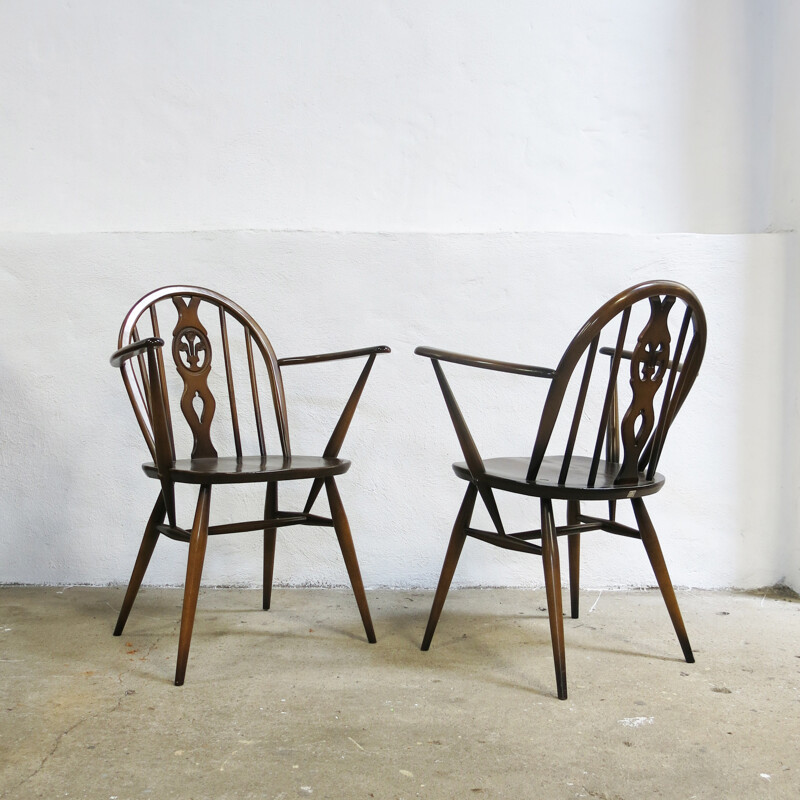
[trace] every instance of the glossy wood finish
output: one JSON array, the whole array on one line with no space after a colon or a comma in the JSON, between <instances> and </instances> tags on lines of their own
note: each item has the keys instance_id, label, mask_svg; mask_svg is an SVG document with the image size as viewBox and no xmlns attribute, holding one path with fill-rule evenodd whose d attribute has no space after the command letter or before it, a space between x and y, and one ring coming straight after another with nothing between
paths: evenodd
<instances>
[{"instance_id":1,"label":"glossy wood finish","mask_svg":"<svg viewBox=\"0 0 800 800\"><path fill-rule=\"evenodd\" d=\"M558 698L567 698L558 536L568 536L571 617L579 616L581 535L600 530L624 537L642 539L687 662L694 659L654 527L642 499L661 490L665 478L656 471L666 435L695 380L702 361L706 340L705 316L699 301L687 287L666 280L637 284L608 301L583 325L554 369L461 355L428 347L418 347L415 352L431 360L465 459L453 465L455 474L470 484L454 527L422 645L428 650L465 540L468 536L503 548L542 555ZM442 362L547 379L550 383L531 455L482 459L442 368ZM493 492L504 491L540 498L541 528L510 533L504 529ZM477 495L484 501L495 531L473 529L469 522ZM616 503L630 499L637 524L635 528L616 522ZM559 419L568 431L559 455L548 455ZM606 500L609 512L607 517L584 514L581 503ZM567 500L567 524L555 525L552 501ZM590 430L590 455L579 455L582 427L588 422L597 426ZM607 377L595 378L598 354L609 357ZM577 379L574 405L565 409L564 398ZM632 347L626 344L631 335L636 337ZM619 410L624 397L628 405ZM610 334L610 345L602 342Z\"/></svg>"},{"instance_id":2,"label":"glossy wood finish","mask_svg":"<svg viewBox=\"0 0 800 800\"><path fill-rule=\"evenodd\" d=\"M632 503L642 540L666 605L686 661L691 664L695 661L674 590L661 549L659 541L643 501L635 498Z\"/></svg>"},{"instance_id":3,"label":"glossy wood finish","mask_svg":"<svg viewBox=\"0 0 800 800\"><path fill-rule=\"evenodd\" d=\"M271 602L277 530L276 525L268 525L264 529L263 572L262 605L263 610L269 610ZM266 521L272 520L277 516L278 508L278 482L268 482L266 491L264 517Z\"/></svg>"},{"instance_id":4,"label":"glossy wood finish","mask_svg":"<svg viewBox=\"0 0 800 800\"><path fill-rule=\"evenodd\" d=\"M192 286L169 286L150 293L133 306L123 323L112 365L121 369L124 384L153 461L142 464L146 476L159 480L161 489L147 525L114 633L121 635L160 535L189 545L175 684L184 682L208 536L262 530L264 539L262 607L270 608L277 529L297 525L334 527L369 642L376 641L347 517L333 477L347 472L351 462L338 457L377 354L391 352L385 345L278 360L265 333L245 310L216 292ZM367 361L320 457L292 454L281 368L289 366L308 365L359 357ZM263 518L216 525L208 524L212 486L261 482L266 486ZM191 530L177 525L174 484L179 483L198 485L198 501ZM281 511L278 502L279 482L311 479L310 493L302 511ZM213 437L221 431L214 420L221 403L229 412L232 454L220 454ZM261 410L268 397L273 406L280 450L277 454L267 454L267 423ZM173 424L182 417L191 432L192 450L188 457L177 457ZM173 369L182 385L178 412L171 409L168 374L162 350L169 347ZM332 516L328 517L310 513L322 486L326 487ZM244 453L244 419L251 421L258 454ZM160 332L172 327L172 338L168 346ZM243 369L236 367L236 354L245 353ZM215 396L212 387L224 387L224 396ZM266 390L258 388L266 371ZM163 320L176 319L174 327Z\"/></svg>"},{"instance_id":5,"label":"glossy wood finish","mask_svg":"<svg viewBox=\"0 0 800 800\"><path fill-rule=\"evenodd\" d=\"M467 489L454 525L434 599L426 629L421 647L422 651L427 651L430 645L465 541L477 494L476 487L471 482Z\"/></svg>"},{"instance_id":6,"label":"glossy wood finish","mask_svg":"<svg viewBox=\"0 0 800 800\"><path fill-rule=\"evenodd\" d=\"M145 574L159 537L158 527L164 520L166 513L166 508L163 495L159 493L152 512L147 524L123 603L121 608L113 635L117 636L121 635Z\"/></svg>"},{"instance_id":7,"label":"glossy wood finish","mask_svg":"<svg viewBox=\"0 0 800 800\"><path fill-rule=\"evenodd\" d=\"M344 459L307 456L294 456L286 457L276 456L257 456L227 457L177 460L172 462L169 471L171 477L175 482L199 485L210 481L214 483L243 483L308 479L322 476L343 474L350 468L350 462ZM159 472L157 464L153 462L146 462L141 466L147 477L158 477Z\"/></svg>"},{"instance_id":8,"label":"glossy wood finish","mask_svg":"<svg viewBox=\"0 0 800 800\"><path fill-rule=\"evenodd\" d=\"M580 563L580 555L581 533L577 532L568 536L569 578L571 609L571 617L575 619L579 618ZM576 500L568 500L567 505L566 520L568 526L576 526L580 524L580 502Z\"/></svg>"},{"instance_id":9,"label":"glossy wood finish","mask_svg":"<svg viewBox=\"0 0 800 800\"><path fill-rule=\"evenodd\" d=\"M559 551L553 514L552 501L548 498L542 498L540 502L540 511L542 523L542 558L552 645L554 660L558 699L567 699L566 669L560 570Z\"/></svg>"},{"instance_id":10,"label":"glossy wood finish","mask_svg":"<svg viewBox=\"0 0 800 800\"><path fill-rule=\"evenodd\" d=\"M666 478L657 472L650 481L642 474L637 485L621 485L616 482L620 464L601 460L595 465L591 458L584 456L572 456L565 482L559 483L563 468L563 456L548 456L543 459L536 480L527 480L528 457L510 457L487 459L482 462L484 467L482 479L485 484L493 488L537 497L546 496L552 499L568 500L572 499L619 500L654 494L660 490ZM466 462L455 462L452 469L461 479L472 480L472 475ZM595 468L594 485L587 485Z\"/></svg>"},{"instance_id":11,"label":"glossy wood finish","mask_svg":"<svg viewBox=\"0 0 800 800\"><path fill-rule=\"evenodd\" d=\"M330 476L324 480L334 527L351 584L369 643L376 643L376 638L369 610L348 520L334 478Z\"/></svg>"},{"instance_id":12,"label":"glossy wood finish","mask_svg":"<svg viewBox=\"0 0 800 800\"><path fill-rule=\"evenodd\" d=\"M190 539L181 621L175 679L175 685L180 686L184 683L200 585L208 537L208 527L211 489L211 485L202 485L199 491L197 506Z\"/></svg>"}]
</instances>

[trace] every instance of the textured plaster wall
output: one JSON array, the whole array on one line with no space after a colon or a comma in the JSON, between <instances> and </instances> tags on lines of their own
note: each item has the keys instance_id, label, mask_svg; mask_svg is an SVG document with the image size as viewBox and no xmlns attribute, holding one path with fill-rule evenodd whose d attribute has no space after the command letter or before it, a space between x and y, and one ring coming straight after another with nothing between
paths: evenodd
<instances>
[{"instance_id":1,"label":"textured plaster wall","mask_svg":"<svg viewBox=\"0 0 800 800\"><path fill-rule=\"evenodd\" d=\"M764 229L764 185L773 148L763 131L770 121L770 65L775 25L772 2L760 0L575 0L563 3L524 0L352 1L216 2L6 0L0 6L0 88L4 120L0 128L0 218L4 229L62 231L180 230L254 228L397 231L704 231L730 233Z\"/></svg>"},{"instance_id":2,"label":"textured plaster wall","mask_svg":"<svg viewBox=\"0 0 800 800\"><path fill-rule=\"evenodd\" d=\"M420 343L554 366L567 342L597 304L621 287L655 276L690 282L706 306L711 333L704 372L671 435L662 463L669 485L650 504L677 584L696 586L757 586L787 577L778 530L780 487L774 479L773 458L783 436L770 391L781 354L770 345L783 331L781 288L787 235L714 236L684 235L512 234L470 235L229 232L200 234L5 235L0 240L5 323L20 335L2 353L3 518L0 542L0 580L102 582L126 580L157 486L138 470L146 452L118 375L107 363L122 316L135 299L158 283L193 281L212 286L242 301L263 324L280 356L384 343L395 352L378 360L343 453L354 465L341 483L367 585L433 585L464 485L449 471L459 449L429 363L411 354ZM449 371L484 454L530 453L542 395L542 385L529 379L456 369ZM294 450L319 453L359 368L348 363L294 368L286 373ZM345 573L330 530L303 529L279 534L276 579L288 583L344 583ZM636 542L586 536L584 582L595 587L653 583L643 550ZM469 542L457 578L459 584L539 585L540 561ZM261 539L256 533L211 540L205 576L210 583L258 583ZM235 512L259 514L263 500L259 491L226 489L214 496L212 517L224 522ZM164 541L148 577L156 583L180 583L185 569L185 547ZM528 527L538 519L536 505L513 499L503 503L512 525ZM193 499L185 495L181 515L188 525ZM302 495L286 491L287 505Z\"/></svg>"},{"instance_id":3,"label":"textured plaster wall","mask_svg":"<svg viewBox=\"0 0 800 800\"><path fill-rule=\"evenodd\" d=\"M173 280L204 283L244 301L286 354L386 341L397 351L378 362L348 443L355 467L342 486L368 584L433 585L461 488L447 466L458 451L429 367L410 353L421 342L511 358L554 361L577 326L604 297L642 277L679 277L697 290L710 313L709 363L664 459L688 449L694 456L671 469L669 488L653 504L678 584L754 586L784 579L800 590L798 346L794 319L800 288L797 231L800 160L797 156L798 5L791 0L496 2L137 2L8 0L0 4L0 518L0 581L126 581L154 487L137 470L144 451L116 374L106 365L123 312L145 291ZM289 373L295 445L321 446L358 366ZM493 411L480 435L499 453L532 434L535 398L519 394L519 381L463 377L466 398ZM329 532L304 530L297 540L282 534L276 576L282 582L345 582ZM538 583L539 564L470 544L457 579L467 584ZM624 544L587 545L586 583L595 586L651 583L646 564ZM213 542L206 577L211 582L256 583L257 536ZM182 547L167 542L147 579L181 582ZM248 497L233 490L214 509L223 518Z\"/></svg>"}]
</instances>

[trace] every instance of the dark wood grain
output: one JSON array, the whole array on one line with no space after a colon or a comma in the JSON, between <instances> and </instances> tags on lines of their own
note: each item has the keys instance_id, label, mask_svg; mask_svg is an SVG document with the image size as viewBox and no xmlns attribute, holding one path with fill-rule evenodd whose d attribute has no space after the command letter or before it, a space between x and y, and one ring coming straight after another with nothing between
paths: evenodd
<instances>
[{"instance_id":1,"label":"dark wood grain","mask_svg":"<svg viewBox=\"0 0 800 800\"><path fill-rule=\"evenodd\" d=\"M263 330L245 310L219 293L193 286L167 286L143 296L125 316L111 364L121 369L123 382L152 459L141 466L148 477L159 480L162 489L148 522L114 633L119 636L125 625L160 535L189 545L175 684L184 682L208 537L260 530L264 536L262 608L269 609L271 601L277 528L308 525L334 527L369 641L376 641L349 524L333 477L347 473L351 462L338 457L377 354L389 353L389 347L380 346L279 360ZM367 358L365 365L321 455L300 455L292 453L281 367L320 363L358 357ZM212 486L258 483L266 486L263 518L210 525L208 515ZM212 442L212 422L218 401L210 386L222 387L231 413L233 452L218 453L219 442ZM278 509L279 482L311 479L313 496L303 511ZM172 414L166 368L162 354L165 342L158 332L177 316L170 345L174 370L183 385L178 414ZM197 508L191 529L177 525L174 485L184 483L198 486ZM251 439L258 442L258 454L244 452L243 420L249 415L240 414L235 375L246 373L250 384L238 387L243 403L249 393L253 409ZM266 417L262 415L262 398L265 407L272 401L280 451L267 455ZM182 418L190 428L193 444L191 453L176 453L173 424ZM327 485L332 518L309 513L321 486ZM237 369L233 341L243 342L246 359ZM213 358L212 341L221 342L222 357ZM269 391L259 392L259 381L265 370Z\"/></svg>"},{"instance_id":2,"label":"dark wood grain","mask_svg":"<svg viewBox=\"0 0 800 800\"><path fill-rule=\"evenodd\" d=\"M502 548L542 555L558 697L567 697L558 536L568 536L571 616L579 617L581 536L598 531L643 541L687 662L694 659L657 537L642 499L661 490L665 478L656 471L666 436L698 374L706 346L706 318L697 297L683 285L667 281L649 281L624 290L599 308L584 324L568 346L555 370L467 356L427 347L418 347L415 353L430 358L465 459L452 465L456 475L470 484L451 537L423 643L423 649L428 649L465 539L471 537ZM551 379L530 456L482 457L469 430L442 367L442 362ZM494 494L497 490L540 498L541 528L517 532L504 529ZM473 529L462 517L469 497L473 505L480 495L497 531ZM592 393L596 352L611 356L610 368L597 393ZM617 502L631 500L637 524L636 528L616 522ZM581 504L599 501L608 502L608 518L584 513ZM556 526L552 504L556 500L567 501L567 525ZM634 307L641 306L647 318L639 331L629 331ZM584 437L590 439L591 455L579 454L582 426L589 426ZM565 427L568 432L562 447L554 446L554 432ZM608 327L614 346L600 345ZM598 408L589 408L589 397L603 397ZM631 363L626 376L619 375L623 358ZM683 305L683 317L670 313L675 305ZM629 334L637 337L633 347L625 345ZM581 362L584 366L579 376L574 373ZM541 538L541 547L529 542ZM576 397L570 406L564 398ZM600 458L605 442L605 459Z\"/></svg>"},{"instance_id":3,"label":"dark wood grain","mask_svg":"<svg viewBox=\"0 0 800 800\"><path fill-rule=\"evenodd\" d=\"M474 484L469 483L454 525L433 602L421 647L426 652L429 648L461 554L466 537L466 532L470 522L477 494Z\"/></svg>"},{"instance_id":4,"label":"dark wood grain","mask_svg":"<svg viewBox=\"0 0 800 800\"><path fill-rule=\"evenodd\" d=\"M554 370L547 368L466 355L456 353L425 346L420 346L415 349L415 354L430 358L436 361L442 361L490 370L536 377L551 378L555 375Z\"/></svg>"},{"instance_id":5,"label":"dark wood grain","mask_svg":"<svg viewBox=\"0 0 800 800\"><path fill-rule=\"evenodd\" d=\"M277 526L273 525L267 525L264 530L263 571L262 598L262 608L267 611L270 607L273 579ZM277 482L268 482L266 491L264 515L266 521L274 519L278 513L278 487Z\"/></svg>"}]
</instances>

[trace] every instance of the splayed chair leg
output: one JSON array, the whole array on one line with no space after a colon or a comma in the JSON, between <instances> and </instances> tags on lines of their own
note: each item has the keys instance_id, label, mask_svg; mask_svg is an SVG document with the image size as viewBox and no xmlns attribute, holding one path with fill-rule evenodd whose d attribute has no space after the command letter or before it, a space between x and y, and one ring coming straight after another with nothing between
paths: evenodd
<instances>
[{"instance_id":1,"label":"splayed chair leg","mask_svg":"<svg viewBox=\"0 0 800 800\"><path fill-rule=\"evenodd\" d=\"M263 575L262 609L266 610L270 608L273 578L274 561L276 541L276 528L264 528ZM264 514L264 519L275 519L277 512L277 482L271 482L267 484Z\"/></svg>"},{"instance_id":2,"label":"splayed chair leg","mask_svg":"<svg viewBox=\"0 0 800 800\"><path fill-rule=\"evenodd\" d=\"M148 521L134 566L123 603L121 608L113 635L118 637L122 633L145 574L158 539L160 535L156 529L164 520L166 512L166 506L163 495L160 491Z\"/></svg>"},{"instance_id":3,"label":"splayed chair leg","mask_svg":"<svg viewBox=\"0 0 800 800\"><path fill-rule=\"evenodd\" d=\"M580 551L581 537L579 533L568 536L569 577L570 585L571 617L575 619L579 618L580 563ZM567 525L578 524L580 513L580 501L569 500L567 504Z\"/></svg>"},{"instance_id":4,"label":"splayed chair leg","mask_svg":"<svg viewBox=\"0 0 800 800\"><path fill-rule=\"evenodd\" d=\"M334 478L330 476L324 480L336 534L365 630L369 643L375 643L376 639L354 546L349 525Z\"/></svg>"},{"instance_id":5,"label":"splayed chair leg","mask_svg":"<svg viewBox=\"0 0 800 800\"><path fill-rule=\"evenodd\" d=\"M674 590L654 527L642 499L635 498L631 501L643 543L650 561L684 655L685 659L688 663L695 663L693 654Z\"/></svg>"},{"instance_id":6,"label":"splayed chair leg","mask_svg":"<svg viewBox=\"0 0 800 800\"><path fill-rule=\"evenodd\" d=\"M180 632L175 680L175 686L183 685L185 676L196 609L207 542L211 485L201 485L190 539Z\"/></svg>"},{"instance_id":7,"label":"splayed chair leg","mask_svg":"<svg viewBox=\"0 0 800 800\"><path fill-rule=\"evenodd\" d=\"M542 545L542 554L546 593L556 677L558 698L563 700L567 698L567 689L562 607L560 573L559 553L552 507L552 502L544 497L541 501Z\"/></svg>"},{"instance_id":8,"label":"splayed chair leg","mask_svg":"<svg viewBox=\"0 0 800 800\"><path fill-rule=\"evenodd\" d=\"M455 522L441 572L423 640L421 650L425 651L429 649L454 573L466 538L465 531L470 522L477 494L477 488L470 482L467 489Z\"/></svg>"}]
</instances>

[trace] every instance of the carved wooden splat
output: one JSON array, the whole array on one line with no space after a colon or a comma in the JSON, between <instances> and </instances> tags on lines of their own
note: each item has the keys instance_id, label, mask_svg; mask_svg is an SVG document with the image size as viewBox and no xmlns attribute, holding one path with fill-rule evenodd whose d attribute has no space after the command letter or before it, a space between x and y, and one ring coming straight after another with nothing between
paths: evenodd
<instances>
[{"instance_id":1,"label":"carved wooden splat","mask_svg":"<svg viewBox=\"0 0 800 800\"><path fill-rule=\"evenodd\" d=\"M217 453L210 439L210 427L215 411L215 400L208 386L207 380L211 365L212 353L207 331L198 318L199 297L191 297L188 305L182 297L172 297L179 314L178 322L173 332L172 354L178 371L185 385L180 403L181 409L192 431L194 442L191 458L217 458ZM194 405L195 398L200 398L202 408L199 414Z\"/></svg>"},{"instance_id":2,"label":"carved wooden splat","mask_svg":"<svg viewBox=\"0 0 800 800\"><path fill-rule=\"evenodd\" d=\"M652 431L655 419L654 399L666 373L669 360L671 338L668 325L668 315L675 302L675 296L667 296L662 300L658 297L650 297L650 318L639 336L631 358L630 381L633 394L632 401L621 421L621 436L624 453L623 462L615 482L620 484L637 482L639 457Z\"/></svg>"}]
</instances>

